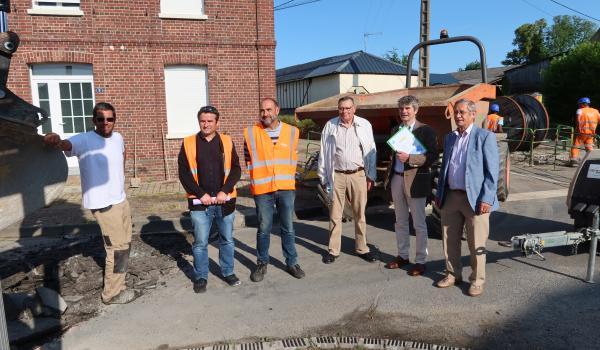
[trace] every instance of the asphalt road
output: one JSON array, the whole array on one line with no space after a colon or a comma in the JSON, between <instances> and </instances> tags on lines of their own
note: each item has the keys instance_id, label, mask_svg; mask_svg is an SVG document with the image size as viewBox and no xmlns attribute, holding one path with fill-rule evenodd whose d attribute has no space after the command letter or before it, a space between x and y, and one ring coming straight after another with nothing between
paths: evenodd
<instances>
[{"instance_id":1,"label":"asphalt road","mask_svg":"<svg viewBox=\"0 0 600 350\"><path fill-rule=\"evenodd\" d=\"M110 307L100 316L70 329L54 347L60 349L149 349L167 345L171 347L264 337L273 338L324 335L346 335L384 337L438 344L486 349L590 349L599 347L600 337L597 327L600 322L600 286L584 283L588 254L571 255L570 247L545 250L546 261L521 257L519 253L497 244L516 234L566 230L571 228L565 205L565 184L558 183L542 172L536 178L512 176L512 200L503 204L501 210L492 215L485 292L481 297L471 298L466 293L468 284L441 290L433 285L440 278L444 267L441 241L438 235L431 235L429 242L430 261L425 277L409 277L404 270L385 270L384 262L369 264L353 256L353 224L344 225L343 254L334 264L326 265L321 262L328 236L326 219L305 220L296 222L297 244L301 265L308 275L304 280L296 280L285 272L279 238L273 235L271 246L272 263L262 284L250 282L249 275L254 261L255 229L248 228L235 231L238 241L235 271L244 283L238 287L229 287L215 275L210 276L207 294L193 294L191 283L182 273L175 276L166 285L128 305ZM396 253L392 211L369 215L368 239L383 261L391 260ZM468 266L466 241L463 247L463 265ZM210 248L212 260L218 261L217 249ZM466 280L471 270L466 266L462 274Z\"/></svg>"}]
</instances>

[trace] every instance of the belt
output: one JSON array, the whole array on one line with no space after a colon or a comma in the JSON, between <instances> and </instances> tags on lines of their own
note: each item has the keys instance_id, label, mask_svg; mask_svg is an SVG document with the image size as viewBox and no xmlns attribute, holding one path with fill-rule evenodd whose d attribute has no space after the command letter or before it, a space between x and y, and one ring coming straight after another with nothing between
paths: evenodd
<instances>
[{"instance_id":1,"label":"belt","mask_svg":"<svg viewBox=\"0 0 600 350\"><path fill-rule=\"evenodd\" d=\"M466 191L461 189L450 189L450 191L458 192L462 193L466 193Z\"/></svg>"},{"instance_id":2,"label":"belt","mask_svg":"<svg viewBox=\"0 0 600 350\"><path fill-rule=\"evenodd\" d=\"M354 174L360 171L362 171L365 169L362 167L360 167L354 170L335 170L336 173L349 174Z\"/></svg>"},{"instance_id":3,"label":"belt","mask_svg":"<svg viewBox=\"0 0 600 350\"><path fill-rule=\"evenodd\" d=\"M402 175L405 173L403 172L399 172L395 171L393 172L397 175Z\"/></svg>"}]
</instances>

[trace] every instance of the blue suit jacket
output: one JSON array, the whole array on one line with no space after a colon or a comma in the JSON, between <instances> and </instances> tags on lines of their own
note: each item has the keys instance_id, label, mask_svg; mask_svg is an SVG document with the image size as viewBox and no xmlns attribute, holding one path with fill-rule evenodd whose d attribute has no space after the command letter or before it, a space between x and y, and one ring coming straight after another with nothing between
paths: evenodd
<instances>
[{"instance_id":1,"label":"blue suit jacket","mask_svg":"<svg viewBox=\"0 0 600 350\"><path fill-rule=\"evenodd\" d=\"M491 205L491 210L496 210L499 206L497 195L497 183L499 172L499 163L498 146L496 140L495 134L491 132L473 125L467 147L467 153L465 177L465 183L467 195L471 208L477 213L477 202L484 202ZM444 151L443 160L438 182L438 188L436 194L437 199L441 207L444 205L445 195L448 190L447 175L452 152L457 136L453 131L445 136L444 145Z\"/></svg>"}]
</instances>

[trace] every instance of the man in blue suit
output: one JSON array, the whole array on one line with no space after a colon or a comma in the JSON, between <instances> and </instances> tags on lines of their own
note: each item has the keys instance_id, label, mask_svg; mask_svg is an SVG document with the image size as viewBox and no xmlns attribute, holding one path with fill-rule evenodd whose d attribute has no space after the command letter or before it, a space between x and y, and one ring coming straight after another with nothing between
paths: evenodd
<instances>
[{"instance_id":1,"label":"man in blue suit","mask_svg":"<svg viewBox=\"0 0 600 350\"><path fill-rule=\"evenodd\" d=\"M446 263L447 275L436 283L437 287L444 288L449 287L462 281L461 250L461 239L464 226L467 236L472 272L469 278L470 284L468 292L470 296L482 295L485 280L486 244L489 233L489 214L498 208L497 191L497 179L499 172L499 163L498 148L494 133L475 126L476 106L472 100L462 99L454 104L454 119L457 129L445 137L443 161L436 196L436 203L441 209L441 219L443 239L443 247Z\"/></svg>"}]
</instances>

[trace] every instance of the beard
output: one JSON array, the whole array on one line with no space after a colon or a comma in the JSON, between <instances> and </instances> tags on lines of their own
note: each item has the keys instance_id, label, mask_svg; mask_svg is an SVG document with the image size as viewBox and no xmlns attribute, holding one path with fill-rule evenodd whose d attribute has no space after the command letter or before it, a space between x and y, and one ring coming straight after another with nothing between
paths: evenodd
<instances>
[{"instance_id":1,"label":"beard","mask_svg":"<svg viewBox=\"0 0 600 350\"><path fill-rule=\"evenodd\" d=\"M265 127L268 127L275 121L276 117L272 116L268 116L270 117L264 117L260 119L261 124Z\"/></svg>"}]
</instances>

